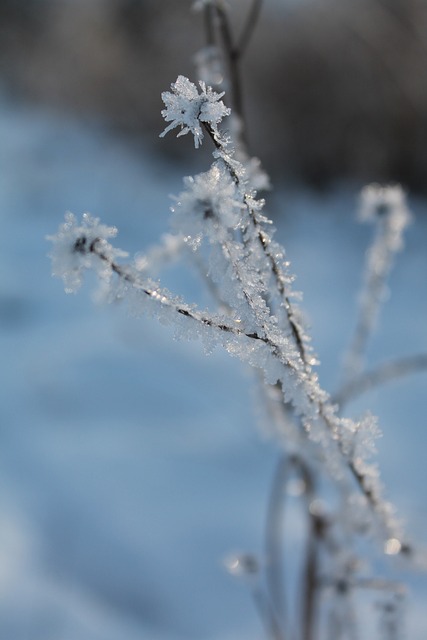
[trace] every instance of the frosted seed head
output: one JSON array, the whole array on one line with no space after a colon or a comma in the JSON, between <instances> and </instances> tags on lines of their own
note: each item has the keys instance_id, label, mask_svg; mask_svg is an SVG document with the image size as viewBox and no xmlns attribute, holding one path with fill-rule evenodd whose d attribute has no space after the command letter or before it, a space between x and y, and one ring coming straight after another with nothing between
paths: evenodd
<instances>
[{"instance_id":1,"label":"frosted seed head","mask_svg":"<svg viewBox=\"0 0 427 640\"><path fill-rule=\"evenodd\" d=\"M111 263L115 258L127 256L126 252L115 249L109 244L108 239L114 237L118 229L101 224L98 218L92 217L88 212L83 215L80 223L72 213L67 212L65 216L65 222L61 224L56 235L46 237L53 245L49 255L52 260L52 275L62 278L66 293L75 293L82 284L84 271L89 268L94 268L100 278L105 281L109 280L112 274ZM105 259L99 259L99 252L103 255ZM98 255L94 255L96 247Z\"/></svg>"},{"instance_id":2,"label":"frosted seed head","mask_svg":"<svg viewBox=\"0 0 427 640\"><path fill-rule=\"evenodd\" d=\"M363 188L361 192L359 212L359 219L362 221L375 221L388 215L399 213L407 222L410 216L407 208L405 194L402 188L398 185L382 186L378 184L371 184Z\"/></svg>"},{"instance_id":3,"label":"frosted seed head","mask_svg":"<svg viewBox=\"0 0 427 640\"><path fill-rule=\"evenodd\" d=\"M219 136L218 125L224 117L230 114L231 110L225 106L221 99L224 93L217 93L202 81L198 82L201 89L200 93L197 86L184 76L178 76L176 82L172 83L170 92L163 92L161 96L166 108L161 111L163 118L170 123L160 135L161 138L168 132L177 127L181 127L177 137L192 132L196 149L204 139L201 122L209 124L215 136Z\"/></svg>"}]
</instances>

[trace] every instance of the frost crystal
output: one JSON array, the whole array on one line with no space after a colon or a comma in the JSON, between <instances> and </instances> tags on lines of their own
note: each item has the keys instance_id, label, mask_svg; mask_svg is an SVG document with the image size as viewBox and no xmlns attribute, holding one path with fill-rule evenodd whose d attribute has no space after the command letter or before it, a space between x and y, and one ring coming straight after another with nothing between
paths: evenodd
<instances>
[{"instance_id":1,"label":"frost crystal","mask_svg":"<svg viewBox=\"0 0 427 640\"><path fill-rule=\"evenodd\" d=\"M193 134L195 147L198 148L203 138L201 123L209 124L215 136L219 136L218 125L224 117L229 115L231 111L224 104L220 99L225 94L216 92L202 81L198 81L202 92L199 93L197 86L184 76L178 76L176 82L171 85L172 92L162 92L162 99L166 107L161 113L166 122L171 122L159 136L162 137L171 130L177 127L181 127L178 137L190 132Z\"/></svg>"}]
</instances>

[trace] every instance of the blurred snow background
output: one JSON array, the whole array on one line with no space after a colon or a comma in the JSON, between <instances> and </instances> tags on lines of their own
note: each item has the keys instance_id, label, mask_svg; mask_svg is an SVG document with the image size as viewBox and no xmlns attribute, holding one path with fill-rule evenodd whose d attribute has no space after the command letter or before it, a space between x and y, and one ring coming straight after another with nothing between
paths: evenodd
<instances>
[{"instance_id":1,"label":"blurred snow background","mask_svg":"<svg viewBox=\"0 0 427 640\"><path fill-rule=\"evenodd\" d=\"M197 154L176 164L156 151L162 124L151 121L146 134L132 143L95 110L83 119L52 109L52 101L40 99L37 107L32 92L13 90L4 74L4 89L0 97L0 379L0 637L12 640L106 640L142 638L261 638L262 630L246 587L233 580L223 569L222 561L231 551L262 551L262 536L269 485L277 455L276 447L259 433L253 380L241 365L219 351L206 359L199 344L173 342L169 331L148 319L132 321L118 308L103 309L92 304L90 284L79 296L65 296L60 282L51 278L46 235L54 233L67 209L79 215L87 210L120 229L117 244L132 253L146 248L168 229L169 194L181 191L182 176L207 167L207 158ZM352 329L361 269L371 230L354 222L357 189L352 182L319 195L304 187L283 187L276 183L270 209L301 289L322 367L321 380L328 390L336 389L341 354ZM427 446L425 376L413 376L370 393L348 408L354 416L368 408L379 416L384 435L378 444L384 482L417 541L426 544L427 511L425 457ZM425 200L410 197L415 220L407 235L406 248L391 276L390 293L368 355L371 362L427 350L427 221ZM408 576L411 589L408 607L408 639L424 640L427 621L424 606L427 590L424 576ZM190 298L197 295L193 281L168 273L168 287ZM153 118L158 114L161 99L140 87L147 99L156 103ZM56 75L52 75L51 86L60 93ZM2 2L0 8L17 8L14 2ZM164 89L176 76L175 70L160 89ZM27 58L28 72L36 61ZM8 58L10 71L17 59Z\"/></svg>"}]
</instances>

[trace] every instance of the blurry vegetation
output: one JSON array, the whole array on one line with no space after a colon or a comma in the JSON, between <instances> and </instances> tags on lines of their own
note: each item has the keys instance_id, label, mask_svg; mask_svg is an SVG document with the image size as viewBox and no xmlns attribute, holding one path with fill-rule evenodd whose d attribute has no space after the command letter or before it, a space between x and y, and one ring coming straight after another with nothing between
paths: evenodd
<instances>
[{"instance_id":1,"label":"blurry vegetation","mask_svg":"<svg viewBox=\"0 0 427 640\"><path fill-rule=\"evenodd\" d=\"M261 157L275 182L293 178L322 188L337 180L376 181L397 181L410 188L425 192L424 168L427 164L427 84L424 80L427 63L427 4L426 0L267 0L244 66L244 89L251 134L252 151ZM26 100L47 104L95 117L132 136L149 133L146 139L157 145L156 131L161 131L160 94L180 72L194 79L193 52L204 45L200 14L188 15L189 0L0 0L0 57L1 83L7 92ZM240 25L238 11L249 6L248 0L229 0ZM172 140L158 145L159 152L178 153Z\"/></svg>"}]
</instances>

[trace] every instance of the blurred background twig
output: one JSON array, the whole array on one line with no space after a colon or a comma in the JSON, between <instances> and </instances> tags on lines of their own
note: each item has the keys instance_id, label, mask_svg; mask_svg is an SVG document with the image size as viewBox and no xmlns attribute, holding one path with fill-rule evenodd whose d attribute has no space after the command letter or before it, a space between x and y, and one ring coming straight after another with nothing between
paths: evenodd
<instances>
[{"instance_id":1,"label":"blurred background twig","mask_svg":"<svg viewBox=\"0 0 427 640\"><path fill-rule=\"evenodd\" d=\"M427 60L427 4L422 0L310 0L279 2L271 0L264 3L263 19L251 35L254 41L241 62L245 77L244 97L249 121L260 123L251 129L251 142L276 183L285 177L322 188L341 180L401 182L412 189L425 192L424 168L427 160L427 85L423 81ZM198 28L204 16L196 13L190 19L184 6L171 0L92 0L36 0L20 1L0 0L0 68L4 90L25 99L101 118L115 129L136 136L161 128L159 115L160 93L179 72L194 78L192 55L203 44L203 29ZM246 0L231 2L232 17L239 26L253 6ZM160 152L178 154L173 144L165 144ZM276 145L267 143L274 137Z\"/></svg>"}]
</instances>

